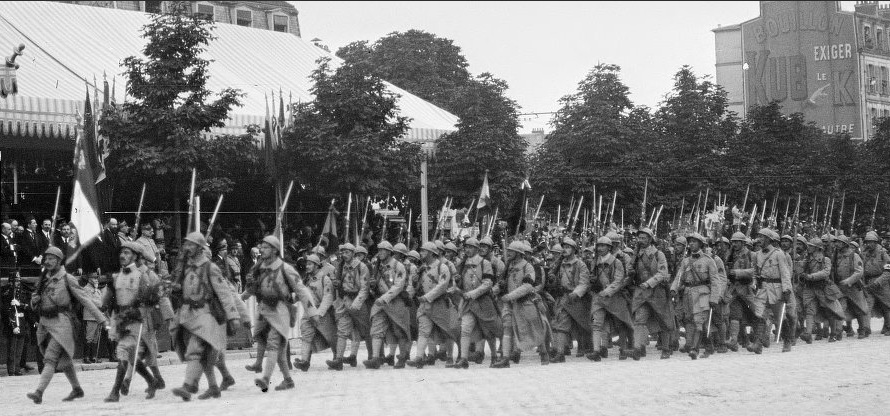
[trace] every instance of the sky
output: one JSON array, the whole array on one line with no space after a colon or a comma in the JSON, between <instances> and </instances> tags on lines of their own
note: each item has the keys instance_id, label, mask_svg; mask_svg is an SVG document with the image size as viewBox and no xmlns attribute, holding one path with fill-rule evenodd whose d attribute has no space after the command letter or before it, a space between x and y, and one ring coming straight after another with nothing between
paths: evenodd
<instances>
[{"instance_id":1,"label":"sky","mask_svg":"<svg viewBox=\"0 0 890 416\"><path fill-rule=\"evenodd\" d=\"M419 29L453 40L467 58L472 74L489 72L509 83L508 96L518 102L523 113L553 112L559 108L559 98L575 91L579 82L598 62L616 64L621 67L622 80L629 87L633 103L655 108L672 86L672 76L686 63L699 75L714 74L715 48L713 29L721 25L736 24L758 16L759 8L757 1L735 2L367 2L292 2L298 10L303 39L318 38L333 51L355 40L374 41L391 32ZM524 133L538 126L549 132L549 115L522 117Z\"/></svg>"}]
</instances>

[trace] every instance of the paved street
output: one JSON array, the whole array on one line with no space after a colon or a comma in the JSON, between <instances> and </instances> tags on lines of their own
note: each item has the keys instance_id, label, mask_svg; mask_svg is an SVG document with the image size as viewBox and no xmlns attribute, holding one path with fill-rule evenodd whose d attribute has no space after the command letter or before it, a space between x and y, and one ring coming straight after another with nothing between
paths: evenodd
<instances>
[{"instance_id":1,"label":"paved street","mask_svg":"<svg viewBox=\"0 0 890 416\"><path fill-rule=\"evenodd\" d=\"M808 345L800 342L791 353L782 354L775 344L758 357L748 352L721 354L693 362L686 355L676 354L669 360L659 360L651 344L649 356L638 362L617 360L615 352L602 364L572 357L566 363L540 367L536 355L525 354L520 364L504 370L487 369L488 363L465 370L445 369L441 363L421 370L414 369L370 371L360 367L337 372L327 370L323 360L330 357L329 351L315 358L309 373L294 373L297 388L291 391L262 393L253 385L254 375L243 368L251 360L239 359L229 362L238 383L218 400L182 402L168 390L182 382L184 365L173 365L160 368L169 386L150 402L143 399L144 382L136 375L129 395L114 405L102 402L110 387L114 374L112 370L87 371L78 373L88 396L71 404L60 402L70 389L63 375L57 374L38 408L24 396L37 382L36 375L0 378L4 401L3 415L32 415L39 410L42 415L136 415L193 414L221 416L254 414L278 409L319 414L347 413L368 415L433 414L489 415L512 414L682 414L808 414L839 414L870 415L886 414L890 401L886 395L887 385L886 369L890 367L890 338L878 335L865 340L847 340L830 344L823 341ZM275 385L282 380L278 373L271 380Z\"/></svg>"}]
</instances>

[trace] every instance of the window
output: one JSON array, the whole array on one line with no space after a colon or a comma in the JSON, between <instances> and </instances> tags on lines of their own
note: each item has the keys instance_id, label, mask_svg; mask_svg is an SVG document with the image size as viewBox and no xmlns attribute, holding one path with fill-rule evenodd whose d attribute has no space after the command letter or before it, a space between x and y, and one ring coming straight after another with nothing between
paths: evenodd
<instances>
[{"instance_id":1,"label":"window","mask_svg":"<svg viewBox=\"0 0 890 416\"><path fill-rule=\"evenodd\" d=\"M252 15L251 11L247 10L236 10L236 25L250 27L252 26Z\"/></svg>"},{"instance_id":2,"label":"window","mask_svg":"<svg viewBox=\"0 0 890 416\"><path fill-rule=\"evenodd\" d=\"M877 81L875 77L875 72L874 65L868 63L867 70L868 92L874 94L872 93L876 93L876 89Z\"/></svg>"},{"instance_id":3,"label":"window","mask_svg":"<svg viewBox=\"0 0 890 416\"><path fill-rule=\"evenodd\" d=\"M877 118L878 116L877 109L873 107L871 109L871 116L873 120Z\"/></svg>"},{"instance_id":4,"label":"window","mask_svg":"<svg viewBox=\"0 0 890 416\"><path fill-rule=\"evenodd\" d=\"M162 1L146 1L144 2L145 12L159 14L162 12Z\"/></svg>"},{"instance_id":5,"label":"window","mask_svg":"<svg viewBox=\"0 0 890 416\"><path fill-rule=\"evenodd\" d=\"M204 18L208 20L214 20L214 6L210 4L198 3L196 7L195 15Z\"/></svg>"},{"instance_id":6,"label":"window","mask_svg":"<svg viewBox=\"0 0 890 416\"><path fill-rule=\"evenodd\" d=\"M882 65L881 70L881 94L886 95L890 92L888 89L888 83L890 83L890 73L888 73L888 67Z\"/></svg>"},{"instance_id":7,"label":"window","mask_svg":"<svg viewBox=\"0 0 890 416\"><path fill-rule=\"evenodd\" d=\"M890 110L884 109L883 112L883 117L890 117Z\"/></svg>"},{"instance_id":8,"label":"window","mask_svg":"<svg viewBox=\"0 0 890 416\"><path fill-rule=\"evenodd\" d=\"M875 38L877 42L877 49L884 51L883 32L880 28L876 28L875 33Z\"/></svg>"},{"instance_id":9,"label":"window","mask_svg":"<svg viewBox=\"0 0 890 416\"><path fill-rule=\"evenodd\" d=\"M288 17L283 15L273 15L273 30L281 32L288 32Z\"/></svg>"},{"instance_id":10,"label":"window","mask_svg":"<svg viewBox=\"0 0 890 416\"><path fill-rule=\"evenodd\" d=\"M864 36L864 40L868 47L871 47L871 41L872 43L871 34L871 28L868 26L864 26L864 31L863 29Z\"/></svg>"}]
</instances>

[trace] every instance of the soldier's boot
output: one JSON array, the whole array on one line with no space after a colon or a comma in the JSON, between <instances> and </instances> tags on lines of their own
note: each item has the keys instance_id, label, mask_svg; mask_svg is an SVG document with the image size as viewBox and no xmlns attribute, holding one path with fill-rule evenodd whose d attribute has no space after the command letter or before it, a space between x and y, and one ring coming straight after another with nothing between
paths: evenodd
<instances>
[{"instance_id":1,"label":"soldier's boot","mask_svg":"<svg viewBox=\"0 0 890 416\"><path fill-rule=\"evenodd\" d=\"M148 367L152 373L153 377L155 381L155 385L154 386L155 390L161 390L165 389L165 382L160 373L158 366L154 365Z\"/></svg>"},{"instance_id":2,"label":"soldier's boot","mask_svg":"<svg viewBox=\"0 0 890 416\"><path fill-rule=\"evenodd\" d=\"M278 385L273 389L277 391L282 391L291 389L295 388L295 384L292 377L287 377Z\"/></svg>"},{"instance_id":3,"label":"soldier's boot","mask_svg":"<svg viewBox=\"0 0 890 416\"><path fill-rule=\"evenodd\" d=\"M83 398L85 394L83 390L80 386L79 386L73 388L69 395L62 399L65 402L69 402L74 400L78 398Z\"/></svg>"},{"instance_id":4,"label":"soldier's boot","mask_svg":"<svg viewBox=\"0 0 890 416\"><path fill-rule=\"evenodd\" d=\"M72 391L62 400L65 402L69 402L75 400L75 399L84 397L84 392L80 385L75 372L73 366L69 365L64 371L64 373L69 382L72 387Z\"/></svg>"},{"instance_id":5,"label":"soldier's boot","mask_svg":"<svg viewBox=\"0 0 890 416\"><path fill-rule=\"evenodd\" d=\"M436 359L443 362L448 360L448 353L450 350L449 346L445 345L447 346L443 348L440 348L437 352L435 356L435 360Z\"/></svg>"},{"instance_id":6,"label":"soldier's boot","mask_svg":"<svg viewBox=\"0 0 890 416\"><path fill-rule=\"evenodd\" d=\"M766 320L762 326L758 334L760 340L763 348L770 348L771 343L772 333L771 328L773 323L769 320Z\"/></svg>"},{"instance_id":7,"label":"soldier's boot","mask_svg":"<svg viewBox=\"0 0 890 416\"><path fill-rule=\"evenodd\" d=\"M509 357L504 357L492 363L490 367L493 368L509 368L510 366L510 361Z\"/></svg>"},{"instance_id":8,"label":"soldier's boot","mask_svg":"<svg viewBox=\"0 0 890 416\"><path fill-rule=\"evenodd\" d=\"M885 310L883 314L884 319L883 328L881 333L886 336L890 336L890 310Z\"/></svg>"},{"instance_id":9,"label":"soldier's boot","mask_svg":"<svg viewBox=\"0 0 890 416\"><path fill-rule=\"evenodd\" d=\"M727 353L728 349L726 345L727 335L728 330L726 321L722 319L717 323L716 346L716 352L719 354Z\"/></svg>"},{"instance_id":10,"label":"soldier's boot","mask_svg":"<svg viewBox=\"0 0 890 416\"><path fill-rule=\"evenodd\" d=\"M514 363L518 365L521 359L521 351L518 349L514 348L510 355L510 360Z\"/></svg>"},{"instance_id":11,"label":"soldier's boot","mask_svg":"<svg viewBox=\"0 0 890 416\"><path fill-rule=\"evenodd\" d=\"M339 358L336 358L332 360L326 360L326 363L329 369L338 371L342 371L344 366L343 365L343 360Z\"/></svg>"},{"instance_id":12,"label":"soldier's boot","mask_svg":"<svg viewBox=\"0 0 890 416\"><path fill-rule=\"evenodd\" d=\"M714 340L715 335L713 333L711 337L707 337L705 333L704 342L703 341L704 346L704 352L700 355L703 359L707 358L715 353ZM699 333L703 332L702 330L698 330Z\"/></svg>"},{"instance_id":13,"label":"soldier's boot","mask_svg":"<svg viewBox=\"0 0 890 416\"><path fill-rule=\"evenodd\" d=\"M264 360L262 377L255 379L255 385L265 394L268 390L271 377L277 364L280 366L278 357L282 357L286 359L286 355L281 353L274 357L265 357Z\"/></svg>"},{"instance_id":14,"label":"soldier's boot","mask_svg":"<svg viewBox=\"0 0 890 416\"><path fill-rule=\"evenodd\" d=\"M395 366L395 355L387 355L382 359L382 363L391 366Z\"/></svg>"},{"instance_id":15,"label":"soldier's boot","mask_svg":"<svg viewBox=\"0 0 890 416\"><path fill-rule=\"evenodd\" d=\"M565 350L564 348L566 340L566 334L560 332L554 333L554 350L549 362L554 363L565 363Z\"/></svg>"},{"instance_id":16,"label":"soldier's boot","mask_svg":"<svg viewBox=\"0 0 890 416\"><path fill-rule=\"evenodd\" d=\"M426 365L427 361L427 356L425 355L418 355L415 360L410 360L406 361L405 365L419 369L421 369Z\"/></svg>"},{"instance_id":17,"label":"soldier's boot","mask_svg":"<svg viewBox=\"0 0 890 416\"><path fill-rule=\"evenodd\" d=\"M453 368L458 369L468 369L469 367L469 363L467 359L465 358L458 358L458 359L455 363Z\"/></svg>"},{"instance_id":18,"label":"soldier's boot","mask_svg":"<svg viewBox=\"0 0 890 416\"><path fill-rule=\"evenodd\" d=\"M870 317L865 315L857 315L858 333L858 339L863 339L869 337L871 332L870 327L870 323L869 321Z\"/></svg>"},{"instance_id":19,"label":"soldier's boot","mask_svg":"<svg viewBox=\"0 0 890 416\"><path fill-rule=\"evenodd\" d=\"M357 356L354 354L349 357L346 357L342 358L342 362L346 364L348 364L352 367L356 367L357 365Z\"/></svg>"},{"instance_id":20,"label":"soldier's boot","mask_svg":"<svg viewBox=\"0 0 890 416\"><path fill-rule=\"evenodd\" d=\"M592 338L592 348L590 352L585 355L587 359L597 362L601 361L602 358L601 353L602 349L607 351L607 348L603 344L603 330L593 330L591 338Z\"/></svg>"},{"instance_id":21,"label":"soldier's boot","mask_svg":"<svg viewBox=\"0 0 890 416\"><path fill-rule=\"evenodd\" d=\"M147 383L148 387L145 391L147 394L145 399L153 399L155 395L156 389L155 384L155 380L143 362L140 360L136 362L135 371L139 373L139 375L143 377Z\"/></svg>"},{"instance_id":22,"label":"soldier's boot","mask_svg":"<svg viewBox=\"0 0 890 416\"><path fill-rule=\"evenodd\" d=\"M697 360L699 353L699 345L701 338L701 330L695 327L697 325L691 325L687 327L687 338L690 342L689 343L688 354L692 360Z\"/></svg>"},{"instance_id":23,"label":"soldier's boot","mask_svg":"<svg viewBox=\"0 0 890 416\"><path fill-rule=\"evenodd\" d=\"M111 391L109 395L103 400L106 402L118 402L120 399L120 393L121 385L123 381L126 374L126 368L118 364L115 380Z\"/></svg>"},{"instance_id":24,"label":"soldier's boot","mask_svg":"<svg viewBox=\"0 0 890 416\"><path fill-rule=\"evenodd\" d=\"M215 364L216 368L220 371L222 378L219 388L220 391L225 391L236 383L233 377L227 367L225 357L225 352L220 352L219 358Z\"/></svg>"},{"instance_id":25,"label":"soldier's boot","mask_svg":"<svg viewBox=\"0 0 890 416\"><path fill-rule=\"evenodd\" d=\"M174 396L180 397L184 401L188 401L191 399L191 395L198 392L197 386L193 386L188 384L183 384L183 386L172 389L171 392Z\"/></svg>"},{"instance_id":26,"label":"soldier's boot","mask_svg":"<svg viewBox=\"0 0 890 416\"><path fill-rule=\"evenodd\" d=\"M216 380L214 369L214 365L207 362L203 368L205 377L207 378L208 388L205 392L198 396L198 400L206 400L212 398L221 398L221 392Z\"/></svg>"},{"instance_id":27,"label":"soldier's boot","mask_svg":"<svg viewBox=\"0 0 890 416\"><path fill-rule=\"evenodd\" d=\"M41 404L42 402L43 390L36 390L36 391L29 393L25 395L30 399L36 404Z\"/></svg>"},{"instance_id":28,"label":"soldier's boot","mask_svg":"<svg viewBox=\"0 0 890 416\"><path fill-rule=\"evenodd\" d=\"M364 360L363 365L368 369L379 369L383 362L379 355L382 349L383 339L381 338L372 338L371 345L372 343L372 354L370 355L368 360Z\"/></svg>"},{"instance_id":29,"label":"soldier's boot","mask_svg":"<svg viewBox=\"0 0 890 416\"><path fill-rule=\"evenodd\" d=\"M749 352L752 352L756 354L762 354L763 344L762 346L761 340L764 331L763 328L765 325L761 319L759 322L755 323L754 330L752 334L754 340L752 344L747 348Z\"/></svg>"},{"instance_id":30,"label":"soldier's boot","mask_svg":"<svg viewBox=\"0 0 890 416\"><path fill-rule=\"evenodd\" d=\"M266 346L266 342L258 342L257 349L257 354L255 362L253 364L249 364L245 366L246 369L255 373L261 373L263 370L263 361L265 353Z\"/></svg>"}]
</instances>

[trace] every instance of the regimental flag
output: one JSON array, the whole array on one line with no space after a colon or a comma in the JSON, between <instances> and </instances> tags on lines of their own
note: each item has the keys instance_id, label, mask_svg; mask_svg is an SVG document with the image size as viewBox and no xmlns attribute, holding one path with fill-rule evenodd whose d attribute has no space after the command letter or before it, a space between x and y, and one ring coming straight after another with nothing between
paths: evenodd
<instances>
[{"instance_id":1,"label":"regimental flag","mask_svg":"<svg viewBox=\"0 0 890 416\"><path fill-rule=\"evenodd\" d=\"M490 190L488 180L488 171L486 170L482 186L480 192L480 196L477 205L477 209L480 209L490 204Z\"/></svg>"},{"instance_id":2,"label":"regimental flag","mask_svg":"<svg viewBox=\"0 0 890 416\"><path fill-rule=\"evenodd\" d=\"M270 176L277 178L274 160L274 152L275 148L273 134L273 127L277 125L273 121L270 114L268 97L266 97L266 113L264 137L264 142L263 144L265 160Z\"/></svg>"},{"instance_id":3,"label":"regimental flag","mask_svg":"<svg viewBox=\"0 0 890 416\"><path fill-rule=\"evenodd\" d=\"M337 217L339 213L336 210L334 206L334 200L332 199L325 222L322 232L322 235L330 234L336 237L338 236L337 227Z\"/></svg>"},{"instance_id":4,"label":"regimental flag","mask_svg":"<svg viewBox=\"0 0 890 416\"><path fill-rule=\"evenodd\" d=\"M84 118L84 132L83 137L76 141L75 152L75 169L72 203L71 219L78 231L78 236L80 247L84 247L101 233L101 223L99 217L99 210L98 197L96 189L96 172L98 163L95 142L89 134L92 134L92 111L87 90L87 97L85 101ZM80 252L76 252L67 258L66 263L72 262Z\"/></svg>"}]
</instances>

